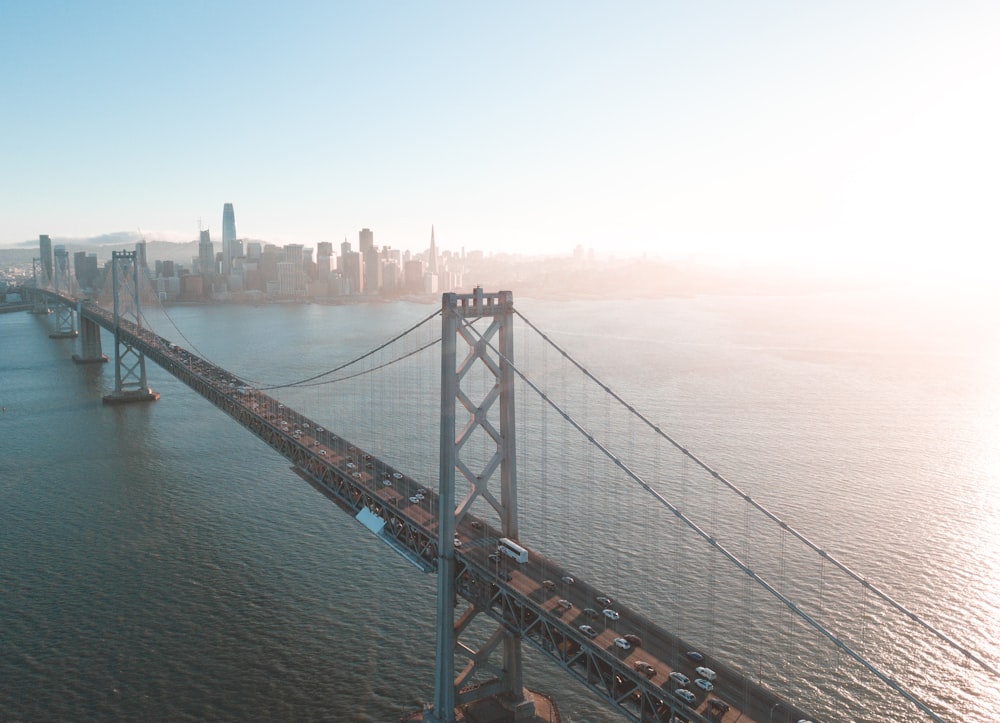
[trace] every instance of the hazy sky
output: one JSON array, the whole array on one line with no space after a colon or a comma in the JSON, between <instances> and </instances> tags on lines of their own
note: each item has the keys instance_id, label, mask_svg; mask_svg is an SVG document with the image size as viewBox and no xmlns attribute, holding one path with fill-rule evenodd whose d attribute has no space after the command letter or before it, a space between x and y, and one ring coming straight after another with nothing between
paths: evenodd
<instances>
[{"instance_id":1,"label":"hazy sky","mask_svg":"<svg viewBox=\"0 0 1000 723\"><path fill-rule=\"evenodd\" d=\"M982 268L997 257L1000 176L1000 2L885 0L818 2L583 2L185 2L0 0L0 248L45 234L73 238L141 228L148 238L194 240L200 220L220 240L223 202L235 203L238 235L278 243L356 240L360 227L373 228L376 243L422 251L433 223L440 247L563 254L579 243L605 254L645 249L667 256L698 254L840 264L847 259L873 265Z\"/></svg>"}]
</instances>

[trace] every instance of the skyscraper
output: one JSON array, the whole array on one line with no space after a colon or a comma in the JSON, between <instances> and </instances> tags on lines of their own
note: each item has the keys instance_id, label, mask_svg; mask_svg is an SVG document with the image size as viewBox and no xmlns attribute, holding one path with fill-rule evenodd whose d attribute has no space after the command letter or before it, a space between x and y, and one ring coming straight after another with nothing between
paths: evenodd
<instances>
[{"instance_id":1,"label":"skyscraper","mask_svg":"<svg viewBox=\"0 0 1000 723\"><path fill-rule=\"evenodd\" d=\"M234 253L234 246L236 239L236 231L234 211L232 203L225 203L223 211L222 230L223 274L227 275L231 272Z\"/></svg>"},{"instance_id":2,"label":"skyscraper","mask_svg":"<svg viewBox=\"0 0 1000 723\"><path fill-rule=\"evenodd\" d=\"M211 274L216 271L214 262L215 256L213 245L210 236L209 230L205 229L200 231L199 252L199 265L201 274Z\"/></svg>"},{"instance_id":3,"label":"skyscraper","mask_svg":"<svg viewBox=\"0 0 1000 723\"><path fill-rule=\"evenodd\" d=\"M435 241L433 224L432 229L428 262L428 272L434 274L438 273L437 251Z\"/></svg>"},{"instance_id":4,"label":"skyscraper","mask_svg":"<svg viewBox=\"0 0 1000 723\"><path fill-rule=\"evenodd\" d=\"M330 242L317 242L317 278L324 283L328 282L332 269L331 259L333 258L333 244Z\"/></svg>"},{"instance_id":5,"label":"skyscraper","mask_svg":"<svg viewBox=\"0 0 1000 723\"><path fill-rule=\"evenodd\" d=\"M38 279L39 286L47 286L53 278L53 256L51 238L47 235L40 235L39 240L40 258L42 278Z\"/></svg>"},{"instance_id":6,"label":"skyscraper","mask_svg":"<svg viewBox=\"0 0 1000 723\"><path fill-rule=\"evenodd\" d=\"M359 233L359 250L362 254L368 251L374 250L374 239L373 232L367 228L363 228Z\"/></svg>"},{"instance_id":7,"label":"skyscraper","mask_svg":"<svg viewBox=\"0 0 1000 723\"><path fill-rule=\"evenodd\" d=\"M359 250L362 260L362 268L363 278L357 290L373 294L378 293L381 285L381 267L379 263L378 256L374 243L374 234L369 228L363 228L359 234Z\"/></svg>"},{"instance_id":8,"label":"skyscraper","mask_svg":"<svg viewBox=\"0 0 1000 723\"><path fill-rule=\"evenodd\" d=\"M71 283L71 277L69 273L69 256L65 246L58 245L53 248L54 264L54 281L56 289L64 292L69 290L66 285Z\"/></svg>"}]
</instances>

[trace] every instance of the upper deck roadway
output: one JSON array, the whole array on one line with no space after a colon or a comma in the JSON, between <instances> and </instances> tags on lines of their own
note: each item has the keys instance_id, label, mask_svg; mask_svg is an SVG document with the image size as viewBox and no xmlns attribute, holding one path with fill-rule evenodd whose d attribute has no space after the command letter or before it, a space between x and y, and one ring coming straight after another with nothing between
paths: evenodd
<instances>
[{"instance_id":1,"label":"upper deck roadway","mask_svg":"<svg viewBox=\"0 0 1000 723\"><path fill-rule=\"evenodd\" d=\"M521 564L498 552L499 530L468 514L456 526L457 593L547 655L602 698L609 701L635 721L665 721L793 723L810 718L803 710L757 685L704 650L700 663L687 656L692 648L651 621L614 600L613 591L597 590L530 548L528 563ZM129 343L239 422L292 462L295 471L344 510L384 526L378 534L404 556L428 572L437 569L437 495L412 478L262 392L245 386L236 376L151 332L123 320L121 332ZM113 314L86 301L80 306L83 316L114 332ZM716 673L711 693L695 686L698 666L708 667ZM668 676L677 670L691 681L682 687ZM615 642L627 635L641 637L626 649ZM683 687L695 696L690 705L674 692Z\"/></svg>"}]
</instances>

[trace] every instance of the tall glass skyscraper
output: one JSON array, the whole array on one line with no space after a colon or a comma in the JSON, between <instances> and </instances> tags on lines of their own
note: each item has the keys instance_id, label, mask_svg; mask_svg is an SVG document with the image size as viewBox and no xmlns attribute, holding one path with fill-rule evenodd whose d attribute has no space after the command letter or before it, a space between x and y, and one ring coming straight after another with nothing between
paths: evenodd
<instances>
[{"instance_id":1,"label":"tall glass skyscraper","mask_svg":"<svg viewBox=\"0 0 1000 723\"><path fill-rule=\"evenodd\" d=\"M236 231L234 211L232 203L225 203L223 211L222 230L223 273L228 275L231 272L236 238Z\"/></svg>"},{"instance_id":2,"label":"tall glass skyscraper","mask_svg":"<svg viewBox=\"0 0 1000 723\"><path fill-rule=\"evenodd\" d=\"M40 258L41 268L40 270L42 278L38 278L38 282L40 286L46 286L53 280L53 252L51 240L49 235L39 235L39 242Z\"/></svg>"},{"instance_id":3,"label":"tall glass skyscraper","mask_svg":"<svg viewBox=\"0 0 1000 723\"><path fill-rule=\"evenodd\" d=\"M208 229L200 230L199 251L199 261L200 273L204 275L215 273L215 255L213 245L210 238L210 233Z\"/></svg>"}]
</instances>

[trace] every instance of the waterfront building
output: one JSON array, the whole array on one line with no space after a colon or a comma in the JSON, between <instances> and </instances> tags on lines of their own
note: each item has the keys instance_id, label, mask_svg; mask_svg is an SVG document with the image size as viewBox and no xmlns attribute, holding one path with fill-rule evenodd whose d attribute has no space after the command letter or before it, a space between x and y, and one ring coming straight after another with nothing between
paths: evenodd
<instances>
[{"instance_id":1,"label":"waterfront building","mask_svg":"<svg viewBox=\"0 0 1000 723\"><path fill-rule=\"evenodd\" d=\"M202 276L189 274L180 277L180 298L187 301L196 301L201 299L204 295L204 281Z\"/></svg>"},{"instance_id":2,"label":"waterfront building","mask_svg":"<svg viewBox=\"0 0 1000 723\"><path fill-rule=\"evenodd\" d=\"M284 296L300 296L305 294L306 288L306 280L305 269L306 257L304 246L300 244L287 244L283 247L282 254L283 260L277 264L279 287L279 293Z\"/></svg>"},{"instance_id":3,"label":"waterfront building","mask_svg":"<svg viewBox=\"0 0 1000 723\"><path fill-rule=\"evenodd\" d=\"M404 267L404 289L406 293L415 294L419 294L423 293L424 285L425 263L419 259L412 259L407 261Z\"/></svg>"},{"instance_id":4,"label":"waterfront building","mask_svg":"<svg viewBox=\"0 0 1000 723\"><path fill-rule=\"evenodd\" d=\"M316 262L317 270L317 279L321 282L328 283L332 272L333 246L332 242L319 242L317 245L317 258Z\"/></svg>"},{"instance_id":5,"label":"waterfront building","mask_svg":"<svg viewBox=\"0 0 1000 723\"><path fill-rule=\"evenodd\" d=\"M283 297L290 297L295 294L296 284L296 275L295 264L289 261L281 261L277 263L278 279L278 283L277 294Z\"/></svg>"},{"instance_id":6,"label":"waterfront building","mask_svg":"<svg viewBox=\"0 0 1000 723\"><path fill-rule=\"evenodd\" d=\"M364 292L364 263L362 255L358 252L349 251L342 255L340 261L341 278L343 279L345 294L356 294Z\"/></svg>"},{"instance_id":7,"label":"waterfront building","mask_svg":"<svg viewBox=\"0 0 1000 723\"><path fill-rule=\"evenodd\" d=\"M380 260L380 264L382 271L382 293L389 296L393 296L397 294L401 291L401 276L399 264L392 260L384 258Z\"/></svg>"},{"instance_id":8,"label":"waterfront building","mask_svg":"<svg viewBox=\"0 0 1000 723\"><path fill-rule=\"evenodd\" d=\"M377 294L381 288L383 283L382 272L382 265L377 252L373 249L363 252L362 266L364 277L362 288L365 293L373 294Z\"/></svg>"},{"instance_id":9,"label":"waterfront building","mask_svg":"<svg viewBox=\"0 0 1000 723\"><path fill-rule=\"evenodd\" d=\"M277 293L277 282L278 276L277 263L282 260L280 256L280 250L275 244L265 244L262 249L261 256L258 266L262 287L267 294ZM268 290L270 284L274 284L274 292Z\"/></svg>"}]
</instances>

